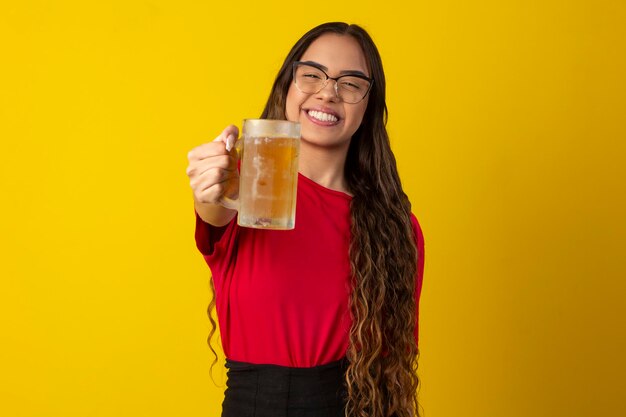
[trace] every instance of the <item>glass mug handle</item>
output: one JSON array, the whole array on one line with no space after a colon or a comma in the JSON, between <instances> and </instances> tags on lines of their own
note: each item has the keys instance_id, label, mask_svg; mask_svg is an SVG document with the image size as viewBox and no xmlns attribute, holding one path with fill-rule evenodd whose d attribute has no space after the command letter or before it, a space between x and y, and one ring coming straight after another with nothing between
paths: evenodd
<instances>
[{"instance_id":1,"label":"glass mug handle","mask_svg":"<svg viewBox=\"0 0 626 417\"><path fill-rule=\"evenodd\" d=\"M237 160L238 170L239 168L239 164L243 155L243 136L235 140L234 144L230 143L226 143L226 148L229 152L234 149ZM226 208L239 211L240 205L239 195L235 198L231 198L224 195L219 199L219 204Z\"/></svg>"}]
</instances>

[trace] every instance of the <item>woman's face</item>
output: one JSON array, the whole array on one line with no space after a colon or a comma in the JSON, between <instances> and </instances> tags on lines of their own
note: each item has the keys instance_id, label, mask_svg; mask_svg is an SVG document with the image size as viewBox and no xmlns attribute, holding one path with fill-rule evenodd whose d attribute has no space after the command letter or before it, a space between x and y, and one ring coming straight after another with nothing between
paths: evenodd
<instances>
[{"instance_id":1,"label":"woman's face","mask_svg":"<svg viewBox=\"0 0 626 417\"><path fill-rule=\"evenodd\" d=\"M360 125L367 107L369 95L358 103L354 104L345 103L335 94L335 81L329 80L324 88L317 93L310 94L299 91L292 81L287 94L286 105L286 120L300 122L302 142L316 146L328 148L348 148L352 136ZM325 72L331 77L337 77L348 71L359 71L370 77L366 59L360 46L353 37L335 34L324 34L315 40L305 52L300 61L314 62L326 68Z\"/></svg>"}]
</instances>

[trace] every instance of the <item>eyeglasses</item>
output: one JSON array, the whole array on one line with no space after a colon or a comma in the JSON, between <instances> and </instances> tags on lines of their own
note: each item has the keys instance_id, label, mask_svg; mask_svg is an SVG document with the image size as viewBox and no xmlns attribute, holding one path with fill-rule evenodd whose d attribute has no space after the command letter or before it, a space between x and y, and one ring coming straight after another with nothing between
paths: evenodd
<instances>
[{"instance_id":1,"label":"eyeglasses","mask_svg":"<svg viewBox=\"0 0 626 417\"><path fill-rule=\"evenodd\" d=\"M361 101L366 97L375 79L359 74L346 74L335 78L328 75L324 70L314 63L308 62L297 61L293 63L293 79L295 84L299 91L308 94L314 94L319 92L326 87L329 79L335 81L334 89L337 96L346 103L355 104Z\"/></svg>"}]
</instances>

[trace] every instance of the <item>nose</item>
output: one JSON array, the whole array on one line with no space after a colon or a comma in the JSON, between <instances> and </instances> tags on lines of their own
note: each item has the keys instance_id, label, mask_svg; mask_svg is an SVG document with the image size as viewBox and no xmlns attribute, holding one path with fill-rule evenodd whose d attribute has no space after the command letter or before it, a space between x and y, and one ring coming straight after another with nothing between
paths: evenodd
<instances>
[{"instance_id":1,"label":"nose","mask_svg":"<svg viewBox=\"0 0 626 417\"><path fill-rule=\"evenodd\" d=\"M338 90L338 86L337 81L332 79L328 79L326 83L322 89L318 92L318 95L323 95L333 99L339 99Z\"/></svg>"}]
</instances>

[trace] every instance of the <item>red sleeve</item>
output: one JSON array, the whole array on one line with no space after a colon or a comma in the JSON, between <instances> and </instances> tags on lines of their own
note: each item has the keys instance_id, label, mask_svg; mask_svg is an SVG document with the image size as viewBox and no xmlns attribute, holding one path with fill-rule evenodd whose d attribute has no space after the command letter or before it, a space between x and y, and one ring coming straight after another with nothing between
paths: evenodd
<instances>
[{"instance_id":1,"label":"red sleeve","mask_svg":"<svg viewBox=\"0 0 626 417\"><path fill-rule=\"evenodd\" d=\"M230 256L233 252L235 247L239 228L236 215L227 225L221 227L217 227L204 222L196 211L195 215L196 217L195 236L196 246L213 272L221 271L223 265L229 261Z\"/></svg>"},{"instance_id":2,"label":"red sleeve","mask_svg":"<svg viewBox=\"0 0 626 417\"><path fill-rule=\"evenodd\" d=\"M416 217L412 213L411 219L416 241L417 251L417 270L415 294L416 306L416 316L415 337L416 343L419 347L419 304L422 287L424 268L424 237L419 223Z\"/></svg>"},{"instance_id":3,"label":"red sleeve","mask_svg":"<svg viewBox=\"0 0 626 417\"><path fill-rule=\"evenodd\" d=\"M203 221L196 211L195 215L196 219L195 236L196 245L199 251L205 256L209 256L213 254L215 245L220 239L223 236L224 232L228 226L218 227L213 226Z\"/></svg>"}]
</instances>

